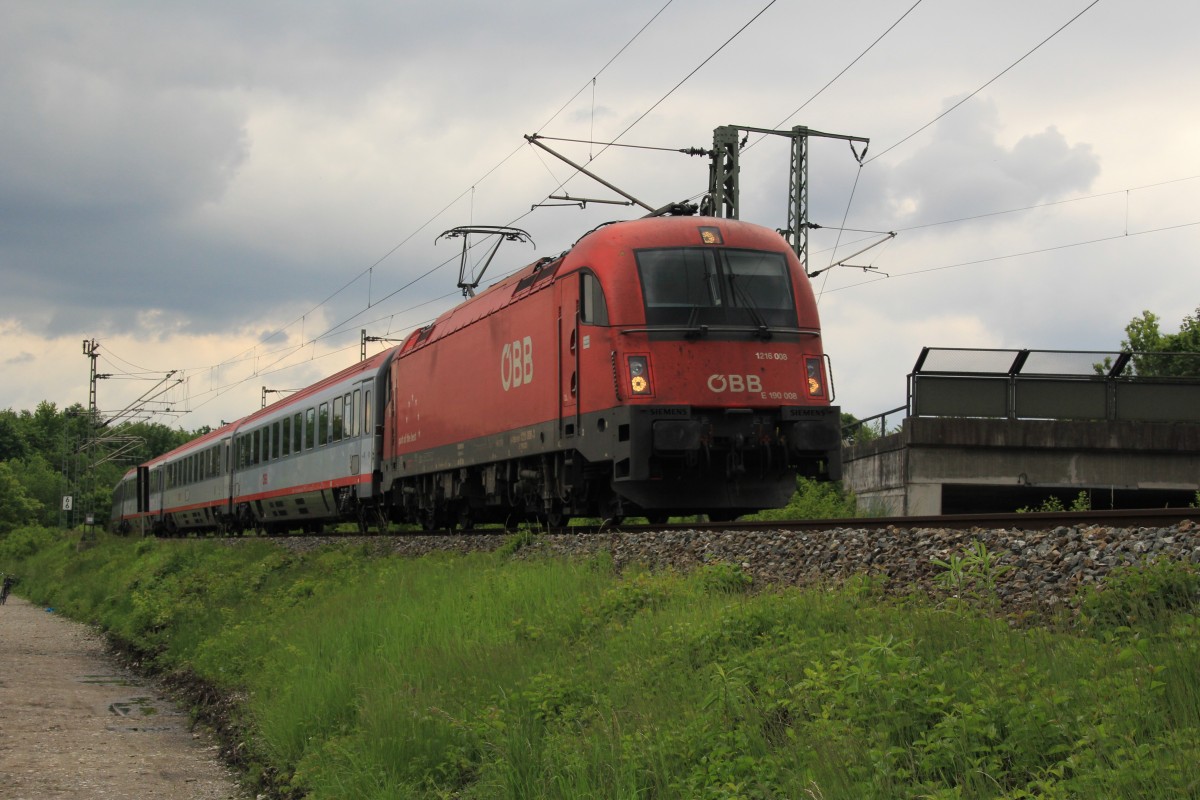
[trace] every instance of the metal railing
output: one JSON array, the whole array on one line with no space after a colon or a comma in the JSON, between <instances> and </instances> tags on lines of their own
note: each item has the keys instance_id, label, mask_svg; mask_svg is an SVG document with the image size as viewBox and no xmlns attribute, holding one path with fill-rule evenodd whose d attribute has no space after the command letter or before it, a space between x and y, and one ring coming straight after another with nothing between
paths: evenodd
<instances>
[{"instance_id":1,"label":"metal railing","mask_svg":"<svg viewBox=\"0 0 1200 800\"><path fill-rule=\"evenodd\" d=\"M862 419L841 428L842 442L847 445L851 445L881 437L887 434L887 418L901 413L907 416L909 406L905 405Z\"/></svg>"},{"instance_id":2,"label":"metal railing","mask_svg":"<svg viewBox=\"0 0 1200 800\"><path fill-rule=\"evenodd\" d=\"M1200 422L1200 353L1175 353L999 349L937 348L925 347L908 378L908 416L1070 420L1110 420L1150 422Z\"/></svg>"}]
</instances>

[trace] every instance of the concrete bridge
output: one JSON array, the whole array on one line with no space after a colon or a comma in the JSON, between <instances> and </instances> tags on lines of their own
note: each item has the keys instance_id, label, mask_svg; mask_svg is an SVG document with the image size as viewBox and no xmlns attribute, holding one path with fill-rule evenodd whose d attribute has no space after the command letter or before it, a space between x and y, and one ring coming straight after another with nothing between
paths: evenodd
<instances>
[{"instance_id":1,"label":"concrete bridge","mask_svg":"<svg viewBox=\"0 0 1200 800\"><path fill-rule=\"evenodd\" d=\"M843 449L843 484L857 495L860 509L898 515L926 515L1016 510L1023 507L1036 508L1053 495L1067 508L1084 491L1093 509L1180 506L1197 503L1200 486L1200 354L1163 354L925 348L908 378L908 404L888 414L904 414L899 430L870 439L862 435ZM1125 375L1131 365L1159 373L1154 377Z\"/></svg>"}]
</instances>

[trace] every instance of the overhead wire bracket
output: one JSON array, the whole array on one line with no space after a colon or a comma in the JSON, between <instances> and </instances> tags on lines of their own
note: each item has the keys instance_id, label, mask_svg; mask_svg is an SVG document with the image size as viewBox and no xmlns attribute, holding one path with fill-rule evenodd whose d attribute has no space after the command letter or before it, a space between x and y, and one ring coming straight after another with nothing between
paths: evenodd
<instances>
[{"instance_id":1,"label":"overhead wire bracket","mask_svg":"<svg viewBox=\"0 0 1200 800\"><path fill-rule=\"evenodd\" d=\"M575 169L625 198L633 205L637 205L654 215L662 212L658 210L619 188L554 150L541 141L542 138L537 133L523 137L530 143L549 153Z\"/></svg>"},{"instance_id":2,"label":"overhead wire bracket","mask_svg":"<svg viewBox=\"0 0 1200 800\"><path fill-rule=\"evenodd\" d=\"M547 199L551 200L566 201L557 203L547 203L543 202L531 205L531 210L541 207L565 207L570 206L585 209L588 203L628 206L635 204L631 201L591 198L582 198L572 197L565 192L561 195L549 195Z\"/></svg>"},{"instance_id":3,"label":"overhead wire bracket","mask_svg":"<svg viewBox=\"0 0 1200 800\"><path fill-rule=\"evenodd\" d=\"M861 269L864 271L878 270L873 266L854 265L846 263L851 259L888 241L896 237L898 233L893 231L886 234L879 240L837 261L824 268L811 272L806 273L810 279L836 267L842 266ZM880 272L879 274L887 275L887 273Z\"/></svg>"}]
</instances>

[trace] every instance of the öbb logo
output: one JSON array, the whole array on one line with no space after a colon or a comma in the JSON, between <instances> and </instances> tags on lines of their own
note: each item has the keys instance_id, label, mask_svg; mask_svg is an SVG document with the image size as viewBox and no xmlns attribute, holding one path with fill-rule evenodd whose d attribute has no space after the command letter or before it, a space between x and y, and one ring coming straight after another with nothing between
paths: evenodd
<instances>
[{"instance_id":1,"label":"\u00f6bb logo","mask_svg":"<svg viewBox=\"0 0 1200 800\"><path fill-rule=\"evenodd\" d=\"M709 376L707 383L709 390L715 393L731 392L735 393L746 392L758 393L762 391L761 377L757 375L732 375L714 374Z\"/></svg>"},{"instance_id":2,"label":"\u00f6bb logo","mask_svg":"<svg viewBox=\"0 0 1200 800\"><path fill-rule=\"evenodd\" d=\"M524 385L530 384L533 379L532 337L527 336L522 339L504 345L501 357L501 378L502 386L505 391Z\"/></svg>"}]
</instances>

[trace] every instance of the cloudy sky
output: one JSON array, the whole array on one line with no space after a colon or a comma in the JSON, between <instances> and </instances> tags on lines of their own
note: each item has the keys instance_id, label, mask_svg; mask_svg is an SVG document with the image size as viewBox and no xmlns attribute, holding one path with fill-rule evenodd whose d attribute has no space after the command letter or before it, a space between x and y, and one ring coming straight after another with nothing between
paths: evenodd
<instances>
[{"instance_id":1,"label":"cloudy sky","mask_svg":"<svg viewBox=\"0 0 1200 800\"><path fill-rule=\"evenodd\" d=\"M872 140L861 168L844 141L813 140L810 173L811 269L825 267L895 230L897 237L857 257L814 278L841 406L862 418L904 404L906 376L923 346L1102 350L1118 348L1127 321L1149 308L1170 332L1200 304L1195 254L1200 246L1200 60L1194 49L1200 6L1189 0L1008 0L870 0L848 3L755 0L419 2L410 0L138 2L0 1L0 408L88 402L88 364L80 342L99 343L99 406L108 413L124 408L174 370L160 421L193 429L257 409L263 388L295 389L358 360L359 336L400 337L457 301L457 243L434 238L456 224L518 225L537 245L505 245L492 266L495 275L564 249L596 223L641 215L621 206L530 208L558 190L599 199L614 195L524 141L524 133L662 148L709 147L718 124L784 129L797 124ZM551 143L652 206L694 197L706 188L706 161L662 150ZM775 227L786 224L786 140L754 137L742 160L743 218Z\"/></svg>"}]
</instances>

